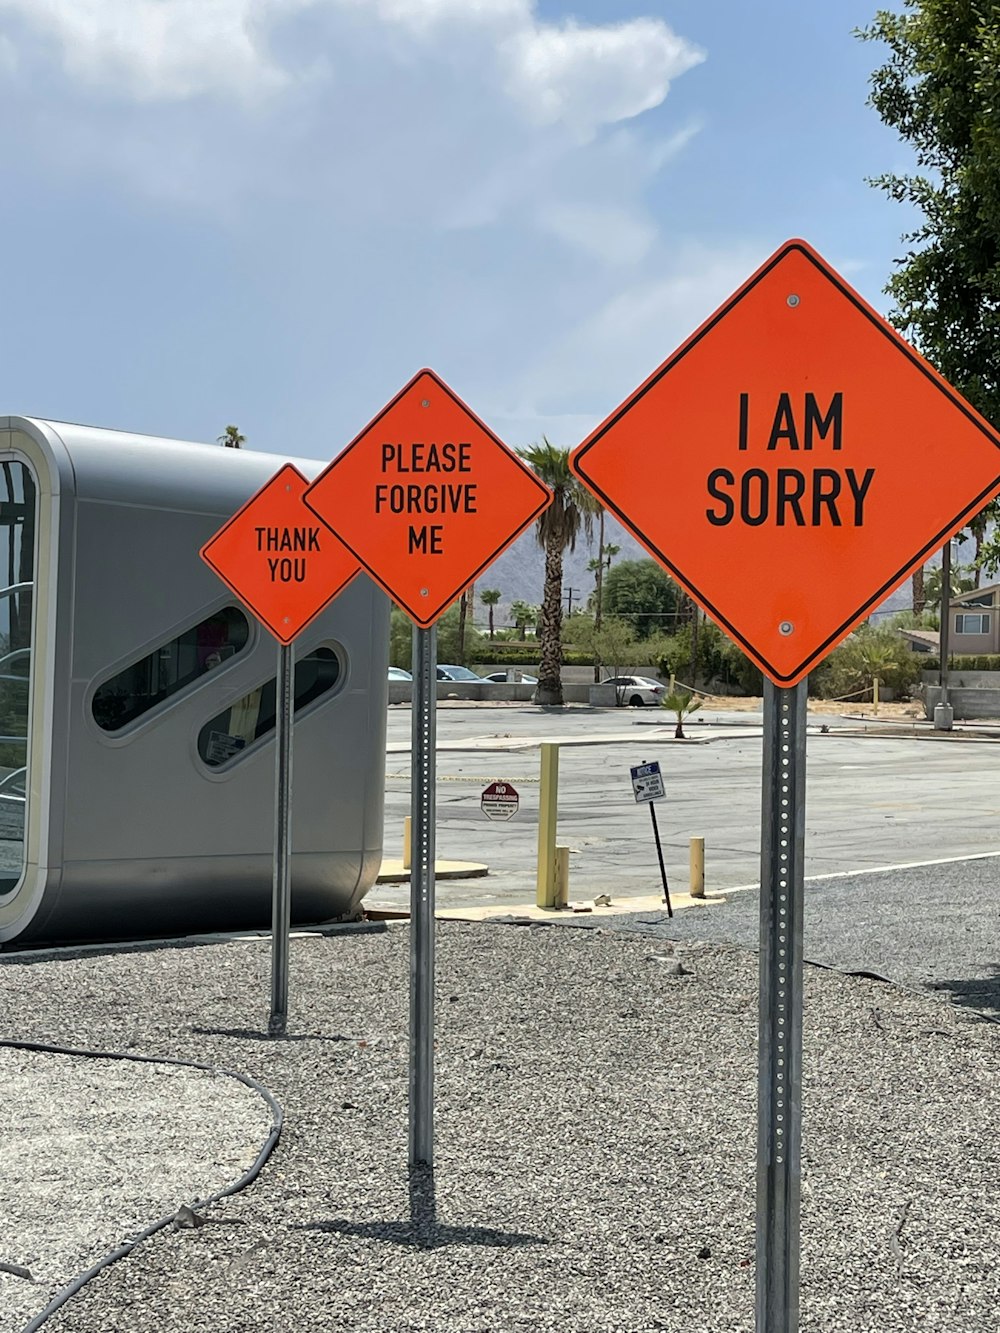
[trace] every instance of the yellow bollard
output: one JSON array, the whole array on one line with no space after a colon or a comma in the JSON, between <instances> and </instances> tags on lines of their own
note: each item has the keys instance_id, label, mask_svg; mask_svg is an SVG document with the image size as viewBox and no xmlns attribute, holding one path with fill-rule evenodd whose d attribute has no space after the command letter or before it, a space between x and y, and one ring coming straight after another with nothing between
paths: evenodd
<instances>
[{"instance_id":1,"label":"yellow bollard","mask_svg":"<svg viewBox=\"0 0 1000 1333\"><path fill-rule=\"evenodd\" d=\"M405 816L404 819L402 866L404 870L411 869L411 816Z\"/></svg>"},{"instance_id":2,"label":"yellow bollard","mask_svg":"<svg viewBox=\"0 0 1000 1333\"><path fill-rule=\"evenodd\" d=\"M557 819L559 746L554 743L541 743L540 748L540 777L536 903L539 908L556 907L556 827Z\"/></svg>"},{"instance_id":3,"label":"yellow bollard","mask_svg":"<svg viewBox=\"0 0 1000 1333\"><path fill-rule=\"evenodd\" d=\"M692 898L705 898L704 850L704 837L691 837L689 847L689 893Z\"/></svg>"},{"instance_id":4,"label":"yellow bollard","mask_svg":"<svg viewBox=\"0 0 1000 1333\"><path fill-rule=\"evenodd\" d=\"M554 907L561 908L569 907L569 848L564 846L556 846L555 851L554 878Z\"/></svg>"}]
</instances>

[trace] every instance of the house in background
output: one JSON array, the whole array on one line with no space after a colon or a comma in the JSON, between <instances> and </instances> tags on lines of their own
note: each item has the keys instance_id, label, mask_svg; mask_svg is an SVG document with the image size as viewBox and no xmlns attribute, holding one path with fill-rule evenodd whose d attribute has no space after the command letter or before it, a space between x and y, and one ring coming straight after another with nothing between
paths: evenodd
<instances>
[{"instance_id":1,"label":"house in background","mask_svg":"<svg viewBox=\"0 0 1000 1333\"><path fill-rule=\"evenodd\" d=\"M956 595L950 601L950 624L949 649L952 654L1000 654L1000 582Z\"/></svg>"}]
</instances>

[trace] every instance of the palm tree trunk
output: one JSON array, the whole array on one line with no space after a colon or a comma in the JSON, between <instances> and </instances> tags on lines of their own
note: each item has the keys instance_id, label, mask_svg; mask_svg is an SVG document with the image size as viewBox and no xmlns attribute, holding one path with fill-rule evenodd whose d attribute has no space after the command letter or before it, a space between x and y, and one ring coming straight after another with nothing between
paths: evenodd
<instances>
[{"instance_id":1,"label":"palm tree trunk","mask_svg":"<svg viewBox=\"0 0 1000 1333\"><path fill-rule=\"evenodd\" d=\"M919 566L912 575L912 610L915 615L922 614L926 606L925 583L925 572L923 566Z\"/></svg>"},{"instance_id":2,"label":"palm tree trunk","mask_svg":"<svg viewBox=\"0 0 1000 1333\"><path fill-rule=\"evenodd\" d=\"M547 546L545 552L545 572L541 622L541 638L539 679L534 696L534 702L543 705L563 705L561 677L562 654L561 643L563 553L561 545L552 543Z\"/></svg>"},{"instance_id":3,"label":"palm tree trunk","mask_svg":"<svg viewBox=\"0 0 1000 1333\"><path fill-rule=\"evenodd\" d=\"M457 656L459 665L465 665L465 642L467 611L467 590L461 594L459 604L458 639L458 649Z\"/></svg>"},{"instance_id":4,"label":"palm tree trunk","mask_svg":"<svg viewBox=\"0 0 1000 1333\"><path fill-rule=\"evenodd\" d=\"M595 603L594 626L595 632L600 630L602 615L601 607L603 580L605 521L605 512L602 506L599 513L598 565L595 582ZM594 683L600 683L601 674L600 663L595 650L594 669Z\"/></svg>"}]
</instances>

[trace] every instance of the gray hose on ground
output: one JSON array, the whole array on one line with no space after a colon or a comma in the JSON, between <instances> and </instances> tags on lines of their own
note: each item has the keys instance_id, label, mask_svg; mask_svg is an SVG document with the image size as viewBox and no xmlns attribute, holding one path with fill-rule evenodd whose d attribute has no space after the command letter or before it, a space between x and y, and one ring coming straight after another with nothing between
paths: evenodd
<instances>
[{"instance_id":1,"label":"gray hose on ground","mask_svg":"<svg viewBox=\"0 0 1000 1333\"><path fill-rule=\"evenodd\" d=\"M272 1112L271 1129L252 1166L234 1182L204 1199L196 1198L191 1204L204 1208L244 1189L255 1180L277 1143L283 1126L284 1116L280 1104L268 1089L247 1075L212 1065L170 1057L159 1057L120 1052L70 1048L37 1042L0 1038L0 1048L109 1060L124 1060L138 1063L165 1064L198 1070L235 1079L261 1096ZM41 1312L32 1318L21 1333L34 1333L94 1277L120 1259L127 1256L142 1242L174 1222L173 1212L152 1223L130 1240L122 1244L75 1278L55 1295Z\"/></svg>"}]
</instances>

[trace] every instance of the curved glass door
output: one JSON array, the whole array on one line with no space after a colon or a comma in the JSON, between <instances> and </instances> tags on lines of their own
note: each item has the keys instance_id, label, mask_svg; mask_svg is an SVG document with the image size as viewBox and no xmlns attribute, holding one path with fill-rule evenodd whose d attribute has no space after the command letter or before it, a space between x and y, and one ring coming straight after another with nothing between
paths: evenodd
<instances>
[{"instance_id":1,"label":"curved glass door","mask_svg":"<svg viewBox=\"0 0 1000 1333\"><path fill-rule=\"evenodd\" d=\"M33 604L36 514L36 490L31 473L22 462L0 459L0 896L13 891L23 874L28 760L29 709L33 634Z\"/></svg>"}]
</instances>

